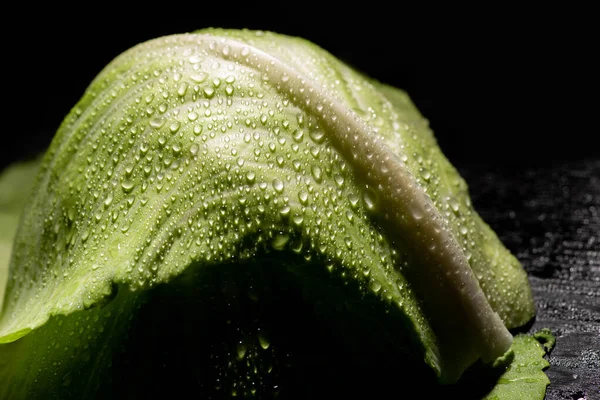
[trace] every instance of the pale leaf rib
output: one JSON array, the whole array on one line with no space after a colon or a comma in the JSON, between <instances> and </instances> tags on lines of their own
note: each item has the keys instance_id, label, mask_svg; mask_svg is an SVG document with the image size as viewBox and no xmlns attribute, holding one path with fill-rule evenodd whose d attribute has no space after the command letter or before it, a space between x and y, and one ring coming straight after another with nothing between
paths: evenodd
<instances>
[{"instance_id":1,"label":"pale leaf rib","mask_svg":"<svg viewBox=\"0 0 600 400\"><path fill-rule=\"evenodd\" d=\"M329 127L330 139L341 153L345 155L365 178L376 187L380 188L380 194L387 204L391 219L387 222L389 228L418 242L432 241L435 250L429 251L430 246L420 246L419 250L426 251L427 261L422 265L429 266L427 273L439 268L435 273L440 278L451 276L449 285L456 288L452 293L455 298L445 298L446 302L456 302L457 308L463 311L471 324L477 341L475 345L483 360L490 361L505 353L512 343L512 336L498 315L490 306L460 247L454 238L442 224L443 219L439 215L430 198L419 188L411 174L387 147L357 115L340 101L312 83L309 79L277 58L255 47L251 51L251 58L237 57L248 44L229 38L212 37L220 46L213 49L214 54L221 54L222 46L228 45L232 50L229 57L257 69L264 64L271 67L265 71L275 80L279 79L283 87L294 93L302 93L304 102L298 101L298 105L321 117L322 121ZM283 83L280 78L285 74L291 78ZM318 103L325 107L322 111L315 110ZM209 39L210 35L202 35Z\"/></svg>"}]
</instances>

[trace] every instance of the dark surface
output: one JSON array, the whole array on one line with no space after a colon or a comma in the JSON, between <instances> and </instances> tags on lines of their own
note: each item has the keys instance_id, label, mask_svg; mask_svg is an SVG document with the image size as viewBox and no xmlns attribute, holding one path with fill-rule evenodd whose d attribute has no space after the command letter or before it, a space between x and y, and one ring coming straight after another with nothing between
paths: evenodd
<instances>
[{"instance_id":1,"label":"dark surface","mask_svg":"<svg viewBox=\"0 0 600 400\"><path fill-rule=\"evenodd\" d=\"M464 169L463 175L470 184L473 202L483 218L490 224L509 248L522 262L529 275L537 308L537 315L531 331L547 327L557 336L556 346L548 357L551 367L546 371L551 382L545 399L600 399L600 158L582 161L566 162L550 167L525 169L517 171Z\"/></svg>"},{"instance_id":2,"label":"dark surface","mask_svg":"<svg viewBox=\"0 0 600 400\"><path fill-rule=\"evenodd\" d=\"M373 77L406 90L432 125L443 151L468 181L476 208L523 264L529 274L539 314L530 330L549 327L558 337L550 357L548 399L600 399L600 147L597 142L598 128L594 118L597 113L597 84L593 12L580 9L524 9L456 10L452 13L437 9L392 11L373 2L349 15L325 15L320 7L292 4L274 9L274 15L265 11L269 6L254 6L237 14L220 3L214 8L203 2L196 7L165 4L159 13L152 13L147 4L130 14L105 4L101 9L87 10L32 10L29 4L16 5L10 15L17 25L3 24L3 109L11 112L4 115L0 151L0 167L44 150L60 122L103 66L118 54L137 43L165 34L187 32L208 26L272 30L309 39Z\"/></svg>"}]
</instances>

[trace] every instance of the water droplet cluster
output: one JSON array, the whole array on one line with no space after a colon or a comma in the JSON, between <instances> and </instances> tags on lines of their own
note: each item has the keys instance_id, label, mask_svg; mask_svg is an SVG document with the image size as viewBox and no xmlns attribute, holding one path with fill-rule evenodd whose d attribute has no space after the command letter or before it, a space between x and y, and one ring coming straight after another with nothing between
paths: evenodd
<instances>
[{"instance_id":1,"label":"water droplet cluster","mask_svg":"<svg viewBox=\"0 0 600 400\"><path fill-rule=\"evenodd\" d=\"M348 159L328 139L330 128L322 123L324 116L307 107L301 80L290 75L278 76L274 66L261 64L266 58L253 42L227 50L217 37L201 35L180 35L143 44L118 57L97 78L62 125L46 157L40 193L26 220L26 230L37 233L39 258L20 256L23 281L13 282L16 291L36 290L39 298L55 292L54 310L85 308L104 296L111 281L127 283L132 289L149 287L172 278L192 263L219 263L259 256L271 252L293 252L310 260L315 257L326 260L327 268L345 279L362 280L364 290L374 292L417 315L419 311L409 287L399 273L403 259L369 217L378 210L377 189L361 183ZM305 48L313 68L326 68L325 83L339 64L319 50ZM294 61L288 47L276 47L282 58ZM336 79L330 89L345 88ZM349 69L343 76L357 81ZM297 88L285 86L293 80L298 81Z\"/></svg>"},{"instance_id":2,"label":"water droplet cluster","mask_svg":"<svg viewBox=\"0 0 600 400\"><path fill-rule=\"evenodd\" d=\"M423 342L434 343L433 332L404 274L415 253L429 261L428 275L418 278L431 283L432 290L454 283L458 299L475 297L466 293L481 286L490 303L505 321L516 313L527 314L527 310L515 310L515 297L528 297L528 291L519 292L527 278L516 261L475 213L469 201L466 185L441 153L427 124L405 94L364 78L322 50L302 40L248 31L214 31L165 37L136 46L118 57L100 73L62 125L45 157L37 193L27 210L17 243L14 263L20 272L12 275L7 317L0 328L5 332L43 323L47 315L89 307L110 293L111 282L125 283L132 289L144 289L169 280L191 265L228 263L269 254L296 254L308 260L322 260L329 272L357 283L364 293L377 294L387 306L398 307L410 318ZM496 315L486 310L472 313L475 322ZM494 327L482 333L483 340L499 333Z\"/></svg>"}]
</instances>

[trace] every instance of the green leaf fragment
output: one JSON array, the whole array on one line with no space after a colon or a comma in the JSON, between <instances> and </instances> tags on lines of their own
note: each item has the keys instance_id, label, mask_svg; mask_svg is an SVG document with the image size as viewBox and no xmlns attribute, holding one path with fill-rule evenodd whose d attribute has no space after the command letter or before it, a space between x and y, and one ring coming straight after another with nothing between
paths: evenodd
<instances>
[{"instance_id":1,"label":"green leaf fragment","mask_svg":"<svg viewBox=\"0 0 600 400\"><path fill-rule=\"evenodd\" d=\"M475 360L492 361L507 351L513 339L507 329L523 325L535 314L525 271L473 209L464 180L442 154L428 125L405 93L367 78L308 41L270 33L245 31L207 30L151 40L126 51L102 70L61 125L42 162L35 189L18 230L0 326L0 354L42 346L48 325L60 333L59 319L69 320L69 315L93 315L110 297L116 284L125 292L144 292L172 281L188 269L274 258L301 257L307 265L293 264L301 281L305 271L326 271L332 278L351 283L359 296L375 296L381 308L402 316L414 339L409 347L445 382L455 382ZM136 296L122 294L123 308L128 310Z\"/></svg>"},{"instance_id":2,"label":"green leaf fragment","mask_svg":"<svg viewBox=\"0 0 600 400\"><path fill-rule=\"evenodd\" d=\"M555 340L553 335L547 330L543 330L532 335L520 334L515 336L511 350L514 354L514 358L505 372L501 375L492 391L485 396L483 400L505 400L520 399L543 400L545 396L546 388L550 382L544 371L550 365L544 357L551 349Z\"/></svg>"}]
</instances>

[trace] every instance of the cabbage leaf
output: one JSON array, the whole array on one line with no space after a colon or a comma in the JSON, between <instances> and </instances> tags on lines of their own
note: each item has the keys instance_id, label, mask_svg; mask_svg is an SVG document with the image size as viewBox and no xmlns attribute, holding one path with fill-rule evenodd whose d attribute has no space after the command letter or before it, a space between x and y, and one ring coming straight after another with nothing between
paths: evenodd
<instances>
[{"instance_id":1,"label":"cabbage leaf","mask_svg":"<svg viewBox=\"0 0 600 400\"><path fill-rule=\"evenodd\" d=\"M440 383L455 383L478 359L487 364L508 353L513 338L509 330L526 324L536 312L524 269L472 207L465 181L443 155L427 123L405 93L365 76L304 39L257 31L208 29L196 32L166 36L141 43L118 56L101 71L60 126L43 159L16 234L0 320L0 398L34 398L52 392L56 398L92 398L136 319L160 291L189 279L218 286L240 272L266 269L274 277L279 269L310 303L329 303L330 310L340 305L374 323L372 335L394 345L414 363L426 365ZM9 246L0 249L5 260Z\"/></svg>"}]
</instances>

